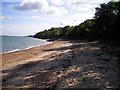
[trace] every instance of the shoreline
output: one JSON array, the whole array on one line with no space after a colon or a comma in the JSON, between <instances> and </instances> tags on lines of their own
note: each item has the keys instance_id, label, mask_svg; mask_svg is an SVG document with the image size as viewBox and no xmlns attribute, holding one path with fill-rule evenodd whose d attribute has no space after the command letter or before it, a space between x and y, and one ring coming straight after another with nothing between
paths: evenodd
<instances>
[{"instance_id":1,"label":"shoreline","mask_svg":"<svg viewBox=\"0 0 120 90\"><path fill-rule=\"evenodd\" d=\"M30 58L32 62L34 60L32 59L38 55L41 55L39 54L44 52L44 49L50 49L50 47L54 46L54 44L58 43L62 43L62 41L60 40L56 40L54 41L50 42L52 43L47 44L34 47L28 49L20 50L12 52L0 54L2 57L2 66L3 70L5 66L5 69L7 65L4 64L6 64L11 64L15 62L22 62L23 60L23 62L28 60L28 62ZM10 68L12 66L9 65L8 66L7 68ZM14 66L16 65L13 65L12 68Z\"/></svg>"},{"instance_id":2,"label":"shoreline","mask_svg":"<svg viewBox=\"0 0 120 90\"><path fill-rule=\"evenodd\" d=\"M13 52L2 55L2 68L3 88L62 88L60 87L67 88L115 88L119 87L119 76L118 78L119 70L118 63L117 61L119 58L113 55L111 55L102 50L103 46L96 41L91 42L83 41L55 40L57 41L53 41L53 43L29 49L26 50Z\"/></svg>"},{"instance_id":3,"label":"shoreline","mask_svg":"<svg viewBox=\"0 0 120 90\"><path fill-rule=\"evenodd\" d=\"M1 53L0 54L5 54L14 52L21 51L33 48L42 46L53 43L54 42L49 42L49 43L42 45L32 46L22 49L16 49L5 52Z\"/></svg>"},{"instance_id":4,"label":"shoreline","mask_svg":"<svg viewBox=\"0 0 120 90\"><path fill-rule=\"evenodd\" d=\"M11 53L16 52L22 51L30 49L37 47L40 47L46 45L51 44L55 41L58 41L63 39L58 39L54 40L50 39L40 39L42 40L46 40L47 42L47 44L34 46L31 46L24 49L17 49L11 50L6 52L0 53L0 55L7 54ZM66 39L65 41L67 41Z\"/></svg>"},{"instance_id":5,"label":"shoreline","mask_svg":"<svg viewBox=\"0 0 120 90\"><path fill-rule=\"evenodd\" d=\"M41 46L46 45L54 42L52 41L48 41L48 39L40 39L42 40L46 40L47 41L46 44L40 45L29 46L29 47L22 49L17 49L19 48L16 49L4 52L1 52L0 54L5 54L13 52L25 50L30 49L32 48Z\"/></svg>"}]
</instances>

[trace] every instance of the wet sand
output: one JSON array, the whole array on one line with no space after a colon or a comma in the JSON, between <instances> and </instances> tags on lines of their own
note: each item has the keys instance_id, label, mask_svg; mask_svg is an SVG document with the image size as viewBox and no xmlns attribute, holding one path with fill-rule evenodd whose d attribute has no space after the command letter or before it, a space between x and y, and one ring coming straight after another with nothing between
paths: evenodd
<instances>
[{"instance_id":1,"label":"wet sand","mask_svg":"<svg viewBox=\"0 0 120 90\"><path fill-rule=\"evenodd\" d=\"M100 44L96 41L92 42L82 41L73 41L57 40L50 44L25 50L13 52L5 54L2 55L2 66L3 88L117 88L120 86L119 75L120 77L119 70L119 66L118 62L119 58L115 55L113 53L111 54L106 51L105 46L105 45ZM112 49L107 49L107 50L112 51L114 50Z\"/></svg>"}]
</instances>

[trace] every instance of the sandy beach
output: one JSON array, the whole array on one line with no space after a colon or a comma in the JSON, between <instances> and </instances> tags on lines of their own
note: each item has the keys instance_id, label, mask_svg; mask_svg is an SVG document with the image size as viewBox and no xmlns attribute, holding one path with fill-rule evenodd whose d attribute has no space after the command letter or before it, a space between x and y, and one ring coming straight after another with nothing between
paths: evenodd
<instances>
[{"instance_id":1,"label":"sandy beach","mask_svg":"<svg viewBox=\"0 0 120 90\"><path fill-rule=\"evenodd\" d=\"M2 54L2 87L5 88L118 88L120 85L120 78L119 80L120 75L119 70L120 70L119 63L119 58L114 51L115 51L119 50L115 48L106 48L106 46L102 44L99 44L98 41L94 41L90 42L86 41L80 41L60 40L56 40L49 44L20 51L11 52L11 53Z\"/></svg>"}]
</instances>

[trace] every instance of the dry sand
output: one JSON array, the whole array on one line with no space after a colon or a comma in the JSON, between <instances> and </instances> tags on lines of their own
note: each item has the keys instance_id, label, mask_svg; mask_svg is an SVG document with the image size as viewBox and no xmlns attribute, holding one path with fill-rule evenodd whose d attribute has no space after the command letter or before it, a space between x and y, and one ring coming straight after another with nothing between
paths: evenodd
<instances>
[{"instance_id":1,"label":"dry sand","mask_svg":"<svg viewBox=\"0 0 120 90\"><path fill-rule=\"evenodd\" d=\"M119 70L119 59L114 52L115 50L116 52L115 48L106 48L106 46L98 43L97 41L92 42L82 41L72 41L58 40L50 44L38 47L36 47L26 50L13 52L5 54L2 55L2 75L3 79L2 84L3 88L117 88L120 86L120 82L119 77L120 77Z\"/></svg>"}]
</instances>

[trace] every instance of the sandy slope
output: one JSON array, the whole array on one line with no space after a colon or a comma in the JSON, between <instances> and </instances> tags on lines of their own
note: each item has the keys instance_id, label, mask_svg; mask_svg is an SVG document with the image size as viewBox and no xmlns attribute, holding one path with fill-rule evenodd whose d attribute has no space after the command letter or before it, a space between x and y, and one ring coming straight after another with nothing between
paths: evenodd
<instances>
[{"instance_id":1,"label":"sandy slope","mask_svg":"<svg viewBox=\"0 0 120 90\"><path fill-rule=\"evenodd\" d=\"M118 57L112 54L112 55L105 52L106 50L105 45L98 44L98 42L97 41L93 42L81 41L55 41L51 44L45 45L40 47L36 47L31 49L15 52L3 55L3 75L3 88L111 88L115 88L120 86L119 75L120 77L119 70ZM113 49L108 49L109 51L113 51Z\"/></svg>"}]
</instances>

